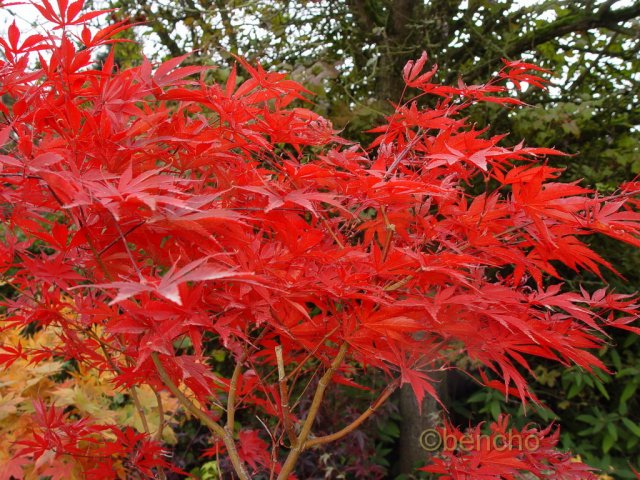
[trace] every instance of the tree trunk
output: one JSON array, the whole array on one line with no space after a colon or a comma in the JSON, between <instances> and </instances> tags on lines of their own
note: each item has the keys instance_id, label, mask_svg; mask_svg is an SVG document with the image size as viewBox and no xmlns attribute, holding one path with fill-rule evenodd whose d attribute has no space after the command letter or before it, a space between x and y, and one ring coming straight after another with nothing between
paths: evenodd
<instances>
[{"instance_id":1,"label":"tree trunk","mask_svg":"<svg viewBox=\"0 0 640 480\"><path fill-rule=\"evenodd\" d=\"M437 451L428 451L421 445L421 436L425 430L433 429L441 425L443 410L435 399L428 395L424 397L420 410L410 385L404 385L398 394L399 409L401 417L400 432L397 448L397 455L392 468L393 476L404 474L411 478L415 471L416 467L424 466ZM447 397L446 377L445 372L441 372L436 375L430 374L437 383L434 385L442 402L446 405Z\"/></svg>"}]
</instances>

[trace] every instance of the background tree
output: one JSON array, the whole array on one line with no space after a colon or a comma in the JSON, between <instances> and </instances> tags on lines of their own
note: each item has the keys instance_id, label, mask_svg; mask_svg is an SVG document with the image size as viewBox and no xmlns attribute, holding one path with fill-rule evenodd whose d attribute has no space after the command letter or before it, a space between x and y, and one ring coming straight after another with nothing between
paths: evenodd
<instances>
[{"instance_id":1,"label":"background tree","mask_svg":"<svg viewBox=\"0 0 640 480\"><path fill-rule=\"evenodd\" d=\"M597 98L607 97L609 112L626 110L638 91L637 70L638 24L639 2L594 1L546 1L542 2L476 1L347 0L311 1L200 2L189 0L151 3L134 0L120 0L112 3L148 26L139 28L140 34L152 36L155 56L174 55L194 48L197 52L191 61L198 63L215 63L231 54L239 54L251 59L260 59L277 70L291 70L296 78L317 89L320 109L335 121L352 124L359 114L371 113L368 107L390 112L389 100L397 102L404 87L398 73L408 60L419 57L423 49L448 75L447 81L455 81L459 74L467 84L483 81L500 68L500 59L529 56L557 74L564 87L550 100L545 96L545 102L583 102L585 92ZM532 94L532 101L542 99Z\"/></svg>"}]
</instances>

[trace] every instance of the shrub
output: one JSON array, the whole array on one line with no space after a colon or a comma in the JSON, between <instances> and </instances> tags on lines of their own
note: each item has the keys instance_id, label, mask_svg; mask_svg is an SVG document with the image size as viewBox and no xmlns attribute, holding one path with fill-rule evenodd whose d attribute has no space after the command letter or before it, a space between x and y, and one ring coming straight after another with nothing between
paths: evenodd
<instances>
[{"instance_id":1,"label":"shrub","mask_svg":"<svg viewBox=\"0 0 640 480\"><path fill-rule=\"evenodd\" d=\"M3 233L0 262L7 289L4 325L23 334L6 338L0 360L6 370L19 361L33 366L66 361L69 376L89 372L110 388L131 397L140 417L140 431L112 419L35 394L29 430L16 439L9 474L19 477L21 471L67 479L72 471L86 478L166 477L165 469L178 470L164 457L168 394L212 432L211 456L228 459L237 477L294 478L294 467L302 451L346 437L368 419L401 384L410 384L418 401L436 392L432 376L462 354L483 370L479 382L527 402L534 398L526 383L527 355L591 369L605 367L590 350L602 346L605 326L638 332L636 297L606 291L566 290L557 266L594 273L614 267L584 244L583 237L598 233L640 247L637 183L628 183L608 197L577 184L559 182L560 170L547 165L545 157L563 153L546 148L500 146L501 136L489 137L465 120L465 109L476 102L521 105L500 83L544 87L541 68L511 60L485 85L451 87L432 82L437 68L425 71L426 55L406 66L403 75L410 95L383 124L370 130L378 136L367 149L339 137L328 121L301 106L306 90L283 75L238 61L224 85L209 82L206 67L180 66L188 56L120 70L114 63L113 49L98 68L92 62L127 26L122 22L94 32L85 23L104 12L81 13L84 1L44 1L34 6L53 27L49 34L24 37L14 23L0 43L6 57L0 64L1 89L0 164ZM527 428L544 447L534 453L518 448L481 448L470 451L448 450L427 469L454 478L508 478L523 472L555 478L589 478L588 468L556 450L557 431ZM314 422L327 390L355 386L365 369L377 369L388 377L386 388L372 394L371 406L349 424L336 426L335 434L313 436ZM209 361L222 350L236 365L227 375L214 371ZM154 421L140 398L143 388L156 393ZM29 335L47 330L57 338L50 343L27 342ZM259 415L261 429L246 427L249 415ZM493 432L510 431L502 417ZM310 388L309 404L297 401Z\"/></svg>"}]
</instances>

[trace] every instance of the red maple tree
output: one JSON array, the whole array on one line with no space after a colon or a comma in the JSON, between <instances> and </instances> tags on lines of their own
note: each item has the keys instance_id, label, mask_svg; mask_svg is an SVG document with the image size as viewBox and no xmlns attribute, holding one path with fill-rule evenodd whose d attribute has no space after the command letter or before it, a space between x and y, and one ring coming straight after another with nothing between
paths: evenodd
<instances>
[{"instance_id":1,"label":"red maple tree","mask_svg":"<svg viewBox=\"0 0 640 480\"><path fill-rule=\"evenodd\" d=\"M157 392L168 388L186 411L211 430L215 452L228 456L239 479L263 470L280 479L291 478L301 452L346 436L374 413L399 385L410 384L419 403L425 395L436 395L432 374L464 354L482 370L482 382L525 401L534 397L527 384L528 357L540 357L589 369L606 367L589 351L602 345L605 326L638 332L636 297L606 291L570 291L563 283L559 266L600 275L600 268L614 268L584 242L586 236L599 233L640 247L639 183L628 183L608 197L582 185L558 181L561 170L548 165L545 157L564 154L548 148L500 146L504 136L490 136L464 118L467 108L479 102L521 105L502 84L544 86L543 70L529 63L507 61L495 78L483 85L445 86L433 82L437 67L425 71L426 55L405 67L406 97L384 124L370 130L378 135L368 149L342 139L327 120L300 106L308 91L282 74L270 72L239 59L242 76L233 68L225 85L210 82L207 67L181 66L187 56L121 70L114 63L113 49L98 68L95 55L117 42L125 21L95 32L85 24L103 11L82 13L83 0L33 3L53 28L45 35L23 36L14 23L0 43L5 58L0 61L0 157L2 236L0 243L0 272L13 293L3 301L5 327L56 328L63 346L26 351L19 344L2 346L1 365L26 357L33 363L59 357L111 375L113 387L128 393L137 405L137 387L148 384ZM128 478L132 475L163 478L172 465L163 457L162 427L152 432L142 413L142 432L71 415L43 399L34 404L35 431L15 445L14 458L54 476L71 463L88 478ZM469 453L447 452L426 469L457 479L511 478L524 471L553 478L589 478L589 470L554 449L558 438L548 431L527 430L538 435L544 448L536 452L479 450ZM388 384L356 421L327 436L313 436L314 421L327 389L357 383L363 367L379 369L388 376ZM236 364L227 378L207 364L213 350L226 349ZM256 411L269 420L261 431L238 425L238 411ZM318 377L308 410L297 411L293 399L313 377ZM494 429L508 431L503 419Z\"/></svg>"}]
</instances>

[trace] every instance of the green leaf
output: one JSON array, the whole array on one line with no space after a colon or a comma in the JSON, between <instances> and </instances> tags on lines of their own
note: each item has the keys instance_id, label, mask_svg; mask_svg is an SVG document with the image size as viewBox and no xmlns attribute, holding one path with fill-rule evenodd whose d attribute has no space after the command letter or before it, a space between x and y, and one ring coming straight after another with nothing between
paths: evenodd
<instances>
[{"instance_id":1,"label":"green leaf","mask_svg":"<svg viewBox=\"0 0 640 480\"><path fill-rule=\"evenodd\" d=\"M602 442L602 449L604 453L606 453L610 450L613 445L615 441L615 439L611 436L607 434L605 434L605 435Z\"/></svg>"},{"instance_id":2,"label":"green leaf","mask_svg":"<svg viewBox=\"0 0 640 480\"><path fill-rule=\"evenodd\" d=\"M637 389L638 385L633 383L630 383L626 384L621 395L620 400L621 403L627 402L635 393Z\"/></svg>"},{"instance_id":3,"label":"green leaf","mask_svg":"<svg viewBox=\"0 0 640 480\"><path fill-rule=\"evenodd\" d=\"M226 356L226 352L223 350L214 350L211 355L214 360L219 363L223 362L225 360Z\"/></svg>"},{"instance_id":4,"label":"green leaf","mask_svg":"<svg viewBox=\"0 0 640 480\"><path fill-rule=\"evenodd\" d=\"M621 420L624 425L635 435L639 437L640 437L640 425L639 425L628 418L624 417Z\"/></svg>"},{"instance_id":5,"label":"green leaf","mask_svg":"<svg viewBox=\"0 0 640 480\"><path fill-rule=\"evenodd\" d=\"M606 390L603 385L600 381L596 380L594 383L596 387L603 396L608 400L610 399L608 392Z\"/></svg>"},{"instance_id":6,"label":"green leaf","mask_svg":"<svg viewBox=\"0 0 640 480\"><path fill-rule=\"evenodd\" d=\"M637 368L633 367L628 367L621 369L615 377L620 378L626 376L635 376L639 373Z\"/></svg>"},{"instance_id":7,"label":"green leaf","mask_svg":"<svg viewBox=\"0 0 640 480\"><path fill-rule=\"evenodd\" d=\"M618 413L622 416L623 416L627 415L628 411L628 406L626 402L620 402L618 406Z\"/></svg>"},{"instance_id":8,"label":"green leaf","mask_svg":"<svg viewBox=\"0 0 640 480\"><path fill-rule=\"evenodd\" d=\"M538 407L537 409L536 407L536 412L541 418L543 420L546 422L557 419L558 417L551 409L543 407Z\"/></svg>"},{"instance_id":9,"label":"green leaf","mask_svg":"<svg viewBox=\"0 0 640 480\"><path fill-rule=\"evenodd\" d=\"M498 419L501 413L501 408L499 402L495 401L493 401L489 406L492 417L496 420Z\"/></svg>"},{"instance_id":10,"label":"green leaf","mask_svg":"<svg viewBox=\"0 0 640 480\"><path fill-rule=\"evenodd\" d=\"M616 370L616 371L620 371L622 369L622 365L621 360L619 353L615 350L610 351L612 362Z\"/></svg>"},{"instance_id":11,"label":"green leaf","mask_svg":"<svg viewBox=\"0 0 640 480\"><path fill-rule=\"evenodd\" d=\"M576 396L582 390L582 386L579 382L575 382L570 388L567 394L567 398L570 399Z\"/></svg>"},{"instance_id":12,"label":"green leaf","mask_svg":"<svg viewBox=\"0 0 640 480\"><path fill-rule=\"evenodd\" d=\"M587 423L592 424L596 423L598 420L594 417L591 415L586 414L582 414L575 417L579 421Z\"/></svg>"}]
</instances>

